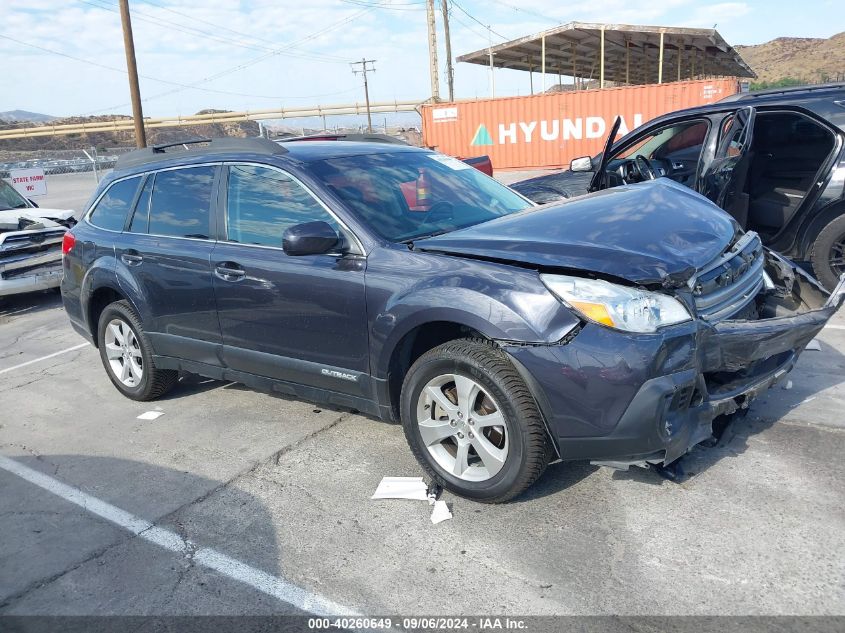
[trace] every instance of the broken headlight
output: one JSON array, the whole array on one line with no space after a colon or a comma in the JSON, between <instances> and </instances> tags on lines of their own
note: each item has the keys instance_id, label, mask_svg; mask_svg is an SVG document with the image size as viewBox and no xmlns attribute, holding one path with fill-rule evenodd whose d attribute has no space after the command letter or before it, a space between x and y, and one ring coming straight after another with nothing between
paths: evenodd
<instances>
[{"instance_id":1,"label":"broken headlight","mask_svg":"<svg viewBox=\"0 0 845 633\"><path fill-rule=\"evenodd\" d=\"M539 276L548 289L567 305L588 320L614 328L630 332L647 333L654 332L661 327L691 320L690 312L676 299L667 295L614 284L603 280L587 279L562 275L544 275Z\"/></svg>"}]
</instances>

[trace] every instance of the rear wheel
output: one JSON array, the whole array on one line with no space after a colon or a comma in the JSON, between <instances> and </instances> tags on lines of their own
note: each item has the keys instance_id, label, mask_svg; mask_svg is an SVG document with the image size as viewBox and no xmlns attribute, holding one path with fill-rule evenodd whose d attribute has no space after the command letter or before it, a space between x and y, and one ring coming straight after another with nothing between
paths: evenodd
<instances>
[{"instance_id":1,"label":"rear wheel","mask_svg":"<svg viewBox=\"0 0 845 633\"><path fill-rule=\"evenodd\" d=\"M414 363L404 380L401 402L402 421L406 437L416 458L434 480L457 494L483 502L504 502L520 494L542 474L551 456L550 444L534 398L504 352L485 341L465 339L446 343L427 352Z\"/></svg>"},{"instance_id":2,"label":"rear wheel","mask_svg":"<svg viewBox=\"0 0 845 633\"><path fill-rule=\"evenodd\" d=\"M150 344L144 332L139 319L129 303L125 301L118 301L107 306L101 314L98 329L98 341L101 360L111 381L122 394L131 399L144 401L158 398L174 386L178 378L178 372L171 370L164 370L155 368L152 361Z\"/></svg>"},{"instance_id":3,"label":"rear wheel","mask_svg":"<svg viewBox=\"0 0 845 633\"><path fill-rule=\"evenodd\" d=\"M840 276L845 273L845 215L838 217L824 227L813 244L811 254L811 262L817 278L828 290L833 290L837 283Z\"/></svg>"}]
</instances>

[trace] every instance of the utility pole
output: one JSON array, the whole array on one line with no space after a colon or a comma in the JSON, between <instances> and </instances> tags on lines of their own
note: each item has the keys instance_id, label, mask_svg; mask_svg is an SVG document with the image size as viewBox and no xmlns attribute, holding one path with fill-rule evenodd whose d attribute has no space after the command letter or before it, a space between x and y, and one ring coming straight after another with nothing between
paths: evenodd
<instances>
[{"instance_id":1,"label":"utility pole","mask_svg":"<svg viewBox=\"0 0 845 633\"><path fill-rule=\"evenodd\" d=\"M449 0L441 0L441 4L443 16L443 23L445 42L446 61L447 81L449 97L450 102L454 102L454 71L452 63L452 58L449 19Z\"/></svg>"},{"instance_id":2,"label":"utility pole","mask_svg":"<svg viewBox=\"0 0 845 633\"><path fill-rule=\"evenodd\" d=\"M368 132L373 133L370 108L370 103L368 91L368 87L367 72L375 72L375 68L371 66L377 60L367 60L363 58L360 62L355 62L350 64L353 68L353 73L357 75L359 73L363 75L363 80L364 86L368 125ZM355 70L354 66L358 65L361 65L361 70ZM367 64L371 64L370 68L368 68Z\"/></svg>"},{"instance_id":3,"label":"utility pole","mask_svg":"<svg viewBox=\"0 0 845 633\"><path fill-rule=\"evenodd\" d=\"M133 36L128 4L128 0L119 0L120 11L130 91L137 148L146 148L146 137L143 118Z\"/></svg>"},{"instance_id":4,"label":"utility pole","mask_svg":"<svg viewBox=\"0 0 845 633\"><path fill-rule=\"evenodd\" d=\"M429 50L431 83L431 96L434 101L440 101L437 54L436 29L434 4L434 0L427 0L427 11Z\"/></svg>"}]
</instances>

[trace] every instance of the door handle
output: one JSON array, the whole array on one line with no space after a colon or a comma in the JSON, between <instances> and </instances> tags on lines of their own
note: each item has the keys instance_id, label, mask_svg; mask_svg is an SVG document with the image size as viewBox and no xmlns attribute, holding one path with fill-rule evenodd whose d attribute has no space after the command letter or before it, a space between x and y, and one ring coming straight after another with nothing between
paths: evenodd
<instances>
[{"instance_id":1,"label":"door handle","mask_svg":"<svg viewBox=\"0 0 845 633\"><path fill-rule=\"evenodd\" d=\"M135 251L130 250L121 254L121 259L125 264L130 265L139 265L143 261L143 257Z\"/></svg>"},{"instance_id":2,"label":"door handle","mask_svg":"<svg viewBox=\"0 0 845 633\"><path fill-rule=\"evenodd\" d=\"M246 272L236 264L231 262L223 262L215 266L215 275L224 281L235 282L245 278Z\"/></svg>"}]
</instances>

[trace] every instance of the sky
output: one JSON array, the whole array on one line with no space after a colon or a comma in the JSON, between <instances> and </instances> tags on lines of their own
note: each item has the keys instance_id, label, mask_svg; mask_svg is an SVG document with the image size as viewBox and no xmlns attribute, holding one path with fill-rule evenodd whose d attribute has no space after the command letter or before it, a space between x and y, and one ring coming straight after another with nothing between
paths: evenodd
<instances>
[{"instance_id":1,"label":"sky","mask_svg":"<svg viewBox=\"0 0 845 633\"><path fill-rule=\"evenodd\" d=\"M371 101L425 99L430 95L425 0L130 0L144 112L146 116L188 115L207 108L247 110L363 102L362 78L352 73L351 60L374 59L376 72L369 77ZM1 0L0 5L0 111L19 109L59 116L131 113L117 0ZM692 0L453 0L451 16L452 49L455 56L572 21L601 22L716 28L730 44L758 44L777 37L827 37L845 30L845 16L839 0L802 0L799 12L795 0L706 1ZM472 64L455 64L455 82L457 98L487 97L490 93L489 72ZM527 94L530 86L526 73L496 70L496 96ZM442 94L446 94L442 30L439 37ZM437 22L443 26L438 5Z\"/></svg>"}]
</instances>

